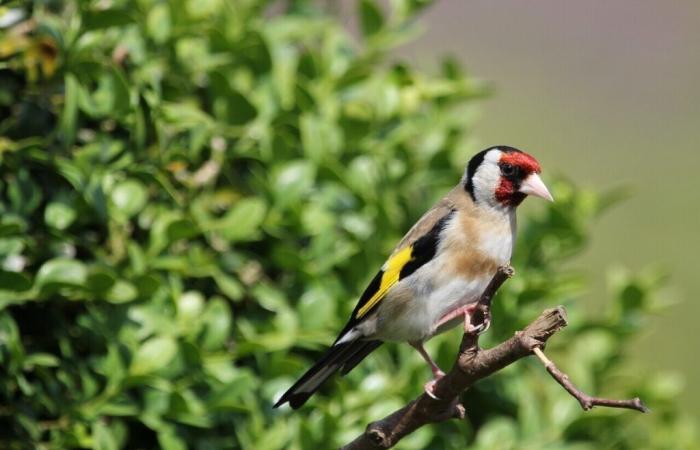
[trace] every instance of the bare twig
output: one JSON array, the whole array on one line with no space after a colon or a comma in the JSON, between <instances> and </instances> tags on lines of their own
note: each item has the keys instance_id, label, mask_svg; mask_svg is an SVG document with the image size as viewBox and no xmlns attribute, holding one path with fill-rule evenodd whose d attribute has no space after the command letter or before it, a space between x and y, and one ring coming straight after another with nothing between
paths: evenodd
<instances>
[{"instance_id":1,"label":"bare twig","mask_svg":"<svg viewBox=\"0 0 700 450\"><path fill-rule=\"evenodd\" d=\"M626 400L619 400L593 397L581 391L572 383L567 375L559 370L555 364L543 352L539 347L535 347L533 351L553 378L570 394L578 400L584 410L589 410L596 406L602 406L616 408L623 408L636 410L645 413L650 411L638 397Z\"/></svg>"},{"instance_id":2,"label":"bare twig","mask_svg":"<svg viewBox=\"0 0 700 450\"><path fill-rule=\"evenodd\" d=\"M639 399L619 401L590 397L575 388L566 375L560 372L552 362L541 351L548 339L567 324L565 308L559 307L545 310L535 321L506 341L491 349L483 350L478 347L478 333L464 333L458 356L452 369L434 385L433 392L437 398L432 398L424 393L405 406L384 418L369 424L365 432L343 448L343 450L370 449L385 449L393 447L400 439L426 424L439 422L454 418L465 418L465 409L459 402L459 395L479 380L534 352L543 362L552 376L588 410L594 405L628 408L646 412L646 408ZM488 320L491 300L502 284L514 274L511 267L501 267L498 271L480 298L477 311L482 313L472 315L472 325L481 325Z\"/></svg>"}]
</instances>

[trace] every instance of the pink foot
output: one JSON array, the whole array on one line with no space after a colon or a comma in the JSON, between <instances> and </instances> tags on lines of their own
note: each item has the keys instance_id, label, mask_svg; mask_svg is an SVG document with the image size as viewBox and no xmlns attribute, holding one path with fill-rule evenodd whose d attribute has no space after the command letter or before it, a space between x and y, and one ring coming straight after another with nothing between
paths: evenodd
<instances>
[{"instance_id":1,"label":"pink foot","mask_svg":"<svg viewBox=\"0 0 700 450\"><path fill-rule=\"evenodd\" d=\"M472 334L476 335L480 334L482 330L486 326L483 323L477 326L471 325L471 314L475 309L474 307L469 311L464 311L464 334Z\"/></svg>"},{"instance_id":2,"label":"pink foot","mask_svg":"<svg viewBox=\"0 0 700 450\"><path fill-rule=\"evenodd\" d=\"M475 326L471 324L471 315L466 313L464 317L464 329L465 333L471 333L469 334L479 335L485 332L489 329L491 321L490 310L483 311L482 322ZM474 308L473 312L477 308Z\"/></svg>"},{"instance_id":3,"label":"pink foot","mask_svg":"<svg viewBox=\"0 0 700 450\"><path fill-rule=\"evenodd\" d=\"M464 333L477 335L486 331L490 326L490 312L485 310L483 320L480 324L475 326L471 324L472 315L477 309L477 304L471 304L451 311L439 320L435 328L439 328L441 325L461 316L463 316L464 328Z\"/></svg>"},{"instance_id":4,"label":"pink foot","mask_svg":"<svg viewBox=\"0 0 700 450\"><path fill-rule=\"evenodd\" d=\"M427 395L436 400L440 399L434 394L434 390L435 386L439 379L441 379L445 374L441 371L437 372L439 373L434 372L435 377L434 379L429 381L424 384L424 390Z\"/></svg>"},{"instance_id":5,"label":"pink foot","mask_svg":"<svg viewBox=\"0 0 700 450\"><path fill-rule=\"evenodd\" d=\"M440 318L435 326L436 329L448 322L460 316L464 316L465 324L465 332L466 330L466 326L469 322L469 318L472 312L476 309L476 305L472 304L455 309L451 311L441 318Z\"/></svg>"}]
</instances>

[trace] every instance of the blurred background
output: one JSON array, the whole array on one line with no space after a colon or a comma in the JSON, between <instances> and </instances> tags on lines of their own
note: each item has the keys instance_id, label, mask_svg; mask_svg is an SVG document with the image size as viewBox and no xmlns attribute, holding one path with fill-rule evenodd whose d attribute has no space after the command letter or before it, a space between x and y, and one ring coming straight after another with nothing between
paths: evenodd
<instances>
[{"instance_id":1,"label":"blurred background","mask_svg":"<svg viewBox=\"0 0 700 450\"><path fill-rule=\"evenodd\" d=\"M398 51L401 56L419 61L424 68L435 64L435 54L455 54L474 75L491 83L496 93L482 104L474 135L480 146L509 143L534 152L548 171L559 173L579 184L598 189L626 187L631 197L603 216L593 229L591 243L578 263L585 268L593 288L581 300L593 314L603 300L607 271L619 264L636 269L656 265L665 269L671 278L666 298L676 304L655 316L634 347L639 365L647 370L664 367L681 371L688 391L682 398L684 406L700 414L700 386L692 381L700 379L700 362L688 350L700 346L700 337L694 331L700 307L695 298L700 288L696 259L700 248L700 195L697 171L700 165L700 60L697 45L700 41L700 3L684 0L670 4L644 0L568 2L534 0L529 2L476 0L467 2L445 1L434 4L424 15L424 35Z\"/></svg>"},{"instance_id":2,"label":"blurred background","mask_svg":"<svg viewBox=\"0 0 700 450\"><path fill-rule=\"evenodd\" d=\"M400 442L401 449L698 449L696 328L698 279L693 272L697 246L698 88L698 5L691 2L610 2L367 0L341 2L312 0L40 0L3 2L0 14L0 449L298 449L339 447L419 393L430 374L413 348L386 343L345 377L333 379L299 411L271 406L336 337L360 294L397 241L418 217L459 179L470 156L487 145L510 144L529 151L539 158L556 203L529 201L521 207L515 276L498 292L492 328L480 340L485 348L501 342L553 304L566 305L571 323L548 342L547 352L586 392L615 398L642 397L654 413L601 409L586 412L552 380L534 358L525 359L478 383L462 396L469 418L422 428ZM432 339L426 347L444 368L454 361L459 329Z\"/></svg>"}]
</instances>

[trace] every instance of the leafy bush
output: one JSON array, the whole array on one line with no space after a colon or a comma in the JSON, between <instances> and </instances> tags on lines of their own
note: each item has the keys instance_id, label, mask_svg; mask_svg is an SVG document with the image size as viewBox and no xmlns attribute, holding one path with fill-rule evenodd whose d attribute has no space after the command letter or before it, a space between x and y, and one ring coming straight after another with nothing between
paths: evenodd
<instances>
[{"instance_id":1,"label":"leafy bush","mask_svg":"<svg viewBox=\"0 0 700 450\"><path fill-rule=\"evenodd\" d=\"M333 338L368 279L403 232L458 177L471 152L470 107L484 89L448 59L437 74L428 75L391 59L389 51L414 35L413 19L427 1L395 0L388 12L370 0L358 1L358 38L345 31L338 17L312 2L111 0L11 2L0 9L4 30L0 42L0 212L0 436L3 448L203 448L295 449L336 447L360 432L366 424L415 396L430 373L409 346L386 345L345 378L334 381L302 411L272 410L274 401ZM486 340L499 341L536 316L543 307L564 302L571 308L572 326L552 341L550 351L585 389L607 395L641 395L655 411L650 415L602 410L585 413L535 363L522 362L485 381L465 396L470 420L424 428L402 442L401 448L649 448L684 448L693 444L693 428L673 404L678 388L669 375L630 373L623 356L626 344L641 329L660 280L656 275L620 275L602 314L587 319L573 301L584 285L566 261L580 252L588 237L588 225L610 200L559 181L553 187L558 202L523 224L515 266L519 272L496 299L495 323ZM459 338L449 333L429 345L444 366L451 363Z\"/></svg>"}]
</instances>

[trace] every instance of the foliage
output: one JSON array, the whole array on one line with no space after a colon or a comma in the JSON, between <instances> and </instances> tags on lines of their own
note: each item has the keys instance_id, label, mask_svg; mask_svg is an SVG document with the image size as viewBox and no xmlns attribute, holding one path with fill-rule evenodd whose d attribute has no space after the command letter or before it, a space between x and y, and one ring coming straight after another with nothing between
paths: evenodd
<instances>
[{"instance_id":1,"label":"foliage","mask_svg":"<svg viewBox=\"0 0 700 450\"><path fill-rule=\"evenodd\" d=\"M385 345L344 379L335 379L302 411L272 410L271 404L333 338L374 269L409 225L460 176L463 164L475 149L470 140L471 107L484 89L448 59L437 74L427 75L392 59L389 52L414 34L413 20L426 1L393 0L389 11L370 0L357 2L357 37L345 30L335 13L320 9L317 2L108 0L11 2L1 7L0 68L0 364L0 436L3 448L204 448L296 449L335 447L359 433L365 425L416 395L430 372L408 346ZM638 376L624 363L625 344L640 331L660 280L655 274L619 276L603 312L590 320L573 301L583 287L580 276L564 263L583 249L591 221L610 200L559 181L553 189L558 202L522 224L515 276L498 296L490 343L504 338L536 316L543 307L564 302L571 308L572 327L553 339L550 351L585 389L603 394L643 396L655 412L651 415L599 410L585 413L533 362L522 362L485 381L465 396L470 420L425 428L403 441L400 448L637 448L690 448L694 431L675 407L676 384L660 371ZM459 338L449 333L429 345L445 366L452 360Z\"/></svg>"}]
</instances>

